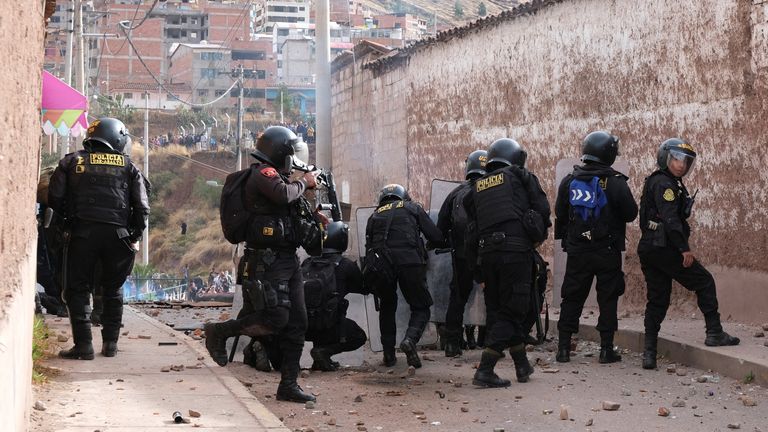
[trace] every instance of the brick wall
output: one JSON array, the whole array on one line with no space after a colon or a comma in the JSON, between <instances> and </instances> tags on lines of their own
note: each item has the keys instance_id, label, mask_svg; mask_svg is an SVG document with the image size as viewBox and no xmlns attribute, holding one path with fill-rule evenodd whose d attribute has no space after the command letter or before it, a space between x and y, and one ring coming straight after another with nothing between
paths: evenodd
<instances>
[{"instance_id":1,"label":"brick wall","mask_svg":"<svg viewBox=\"0 0 768 432\"><path fill-rule=\"evenodd\" d=\"M579 155L579 142L587 132L598 128L611 130L622 138L622 155L630 165L632 189L638 201L643 178L653 170L657 146L667 137L679 135L693 143L700 155L694 172L686 180L692 190L701 187L693 217L693 249L716 276L724 316L759 322L768 318L768 299L759 291L768 284L768 265L763 258L768 247L766 204L766 133L764 125L767 101L766 4L739 0L628 1L585 0L581 1L545 1L442 35L441 40L419 43L405 52L405 62L392 57L377 67L361 69L360 61L335 73L333 90L334 164L339 176L351 182L354 205L372 204L375 190L392 179L408 184L415 198L427 201L431 178L463 178L462 161L471 150L486 147L495 137L516 137L529 151L529 167L539 175L553 204L555 167L558 160ZM640 308L644 301L644 284L635 252L639 231L636 223L629 230L626 307ZM691 304L688 298L675 292L674 297ZM551 255L551 243L544 252Z\"/></svg>"}]
</instances>

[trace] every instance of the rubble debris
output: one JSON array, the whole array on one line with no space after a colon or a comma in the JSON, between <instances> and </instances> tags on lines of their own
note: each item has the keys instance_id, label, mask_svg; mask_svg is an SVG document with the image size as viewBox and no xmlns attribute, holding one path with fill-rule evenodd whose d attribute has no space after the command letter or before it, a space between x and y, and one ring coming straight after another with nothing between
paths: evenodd
<instances>
[{"instance_id":1,"label":"rubble debris","mask_svg":"<svg viewBox=\"0 0 768 432\"><path fill-rule=\"evenodd\" d=\"M359 402L357 403L363 402L363 400L362 395L358 395L354 398L354 402Z\"/></svg>"},{"instance_id":2,"label":"rubble debris","mask_svg":"<svg viewBox=\"0 0 768 432\"><path fill-rule=\"evenodd\" d=\"M741 399L744 406L756 406L757 404L757 402L752 398L748 396L745 396Z\"/></svg>"},{"instance_id":3,"label":"rubble debris","mask_svg":"<svg viewBox=\"0 0 768 432\"><path fill-rule=\"evenodd\" d=\"M592 426L593 424L593 418L589 418L585 423L585 426Z\"/></svg>"},{"instance_id":4,"label":"rubble debris","mask_svg":"<svg viewBox=\"0 0 768 432\"><path fill-rule=\"evenodd\" d=\"M69 339L69 337L65 335L61 334L60 333L57 337L57 341L60 342L67 342Z\"/></svg>"},{"instance_id":5,"label":"rubble debris","mask_svg":"<svg viewBox=\"0 0 768 432\"><path fill-rule=\"evenodd\" d=\"M730 429L740 429L740 423L730 423L726 426Z\"/></svg>"},{"instance_id":6,"label":"rubble debris","mask_svg":"<svg viewBox=\"0 0 768 432\"><path fill-rule=\"evenodd\" d=\"M38 411L45 411L47 410L47 406L41 401L39 400L34 403L33 408L34 409Z\"/></svg>"},{"instance_id":7,"label":"rubble debris","mask_svg":"<svg viewBox=\"0 0 768 432\"><path fill-rule=\"evenodd\" d=\"M201 413L191 409L187 411L190 417L197 418L201 417Z\"/></svg>"},{"instance_id":8,"label":"rubble debris","mask_svg":"<svg viewBox=\"0 0 768 432\"><path fill-rule=\"evenodd\" d=\"M608 411L615 411L619 409L620 408L620 404L615 402L609 401L603 401L602 404L602 409Z\"/></svg>"},{"instance_id":9,"label":"rubble debris","mask_svg":"<svg viewBox=\"0 0 768 432\"><path fill-rule=\"evenodd\" d=\"M665 407L659 407L657 412L658 416L667 417L670 415L670 410Z\"/></svg>"},{"instance_id":10,"label":"rubble debris","mask_svg":"<svg viewBox=\"0 0 768 432\"><path fill-rule=\"evenodd\" d=\"M564 405L561 405L560 408L560 412L559 416L560 420L569 420L568 407Z\"/></svg>"},{"instance_id":11,"label":"rubble debris","mask_svg":"<svg viewBox=\"0 0 768 432\"><path fill-rule=\"evenodd\" d=\"M672 407L681 408L681 407L685 407L686 405L685 401L681 399L676 399L671 403Z\"/></svg>"},{"instance_id":12,"label":"rubble debris","mask_svg":"<svg viewBox=\"0 0 768 432\"><path fill-rule=\"evenodd\" d=\"M315 402L313 401L307 401L305 404L305 408L308 409L314 409L315 407Z\"/></svg>"}]
</instances>

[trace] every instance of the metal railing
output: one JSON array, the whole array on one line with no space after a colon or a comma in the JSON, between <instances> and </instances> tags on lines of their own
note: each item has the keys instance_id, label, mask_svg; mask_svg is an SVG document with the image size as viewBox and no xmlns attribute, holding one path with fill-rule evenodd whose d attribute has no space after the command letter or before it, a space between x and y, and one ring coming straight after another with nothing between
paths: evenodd
<instances>
[{"instance_id":1,"label":"metal railing","mask_svg":"<svg viewBox=\"0 0 768 432\"><path fill-rule=\"evenodd\" d=\"M125 302L148 301L163 300L167 301L176 300L182 301L187 300L187 289L189 282L187 279L179 278L132 278L127 279L123 286L123 297Z\"/></svg>"}]
</instances>

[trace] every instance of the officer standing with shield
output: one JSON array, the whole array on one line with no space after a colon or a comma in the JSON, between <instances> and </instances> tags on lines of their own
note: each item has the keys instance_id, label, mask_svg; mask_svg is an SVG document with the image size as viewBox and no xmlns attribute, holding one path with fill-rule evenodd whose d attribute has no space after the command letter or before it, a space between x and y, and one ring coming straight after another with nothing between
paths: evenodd
<instances>
[{"instance_id":1,"label":"officer standing with shield","mask_svg":"<svg viewBox=\"0 0 768 432\"><path fill-rule=\"evenodd\" d=\"M465 175L466 181L457 186L446 198L438 214L437 226L442 232L444 237L450 241L453 264L453 275L450 286L450 297L445 319L445 334L446 338L445 351L446 357L454 357L462 354L460 343L463 326L462 326L464 311L473 287L473 276L471 268L466 261L464 240L468 219L463 202L465 197L471 190L476 180L484 175L487 158L487 152L483 150L477 150L469 154L466 160Z\"/></svg>"},{"instance_id":2,"label":"officer standing with shield","mask_svg":"<svg viewBox=\"0 0 768 432\"><path fill-rule=\"evenodd\" d=\"M299 219L296 213L304 191L316 187L315 173L307 173L299 180L290 182L288 178L293 169L295 154L301 144L295 134L285 127L275 126L266 129L256 143L256 150L252 155L259 161L252 165L253 169L246 182L244 199L246 208L253 213L249 222L245 253L238 266L238 278L243 287L244 306L238 318L215 324L205 324L206 347L212 358L221 366L227 365L226 339L241 334L257 337L276 335L282 357L281 366L281 380L275 396L279 400L298 402L314 401L316 397L303 391L297 382L307 323L303 286L296 249L300 245L307 249L317 245L307 244L305 239L315 230L314 236L320 246L320 228L316 221ZM307 226L311 232L303 232L302 226Z\"/></svg>"},{"instance_id":3,"label":"officer standing with shield","mask_svg":"<svg viewBox=\"0 0 768 432\"><path fill-rule=\"evenodd\" d=\"M64 246L62 266L63 291L62 295L68 308L75 347L59 352L61 358L90 360L95 357L92 343L90 295L94 283L103 288L102 354L108 358L116 355L123 308L122 286L133 267L137 243L141 238L149 212L146 180L129 159L130 141L128 130L122 122L113 118L102 118L90 123L83 143L84 149L67 155L62 159L51 177L48 194L49 205L65 219ZM102 264L99 279L94 278L96 263Z\"/></svg>"},{"instance_id":4,"label":"officer standing with shield","mask_svg":"<svg viewBox=\"0 0 768 432\"><path fill-rule=\"evenodd\" d=\"M625 249L626 224L636 219L638 210L625 176L611 168L619 152L619 138L604 131L596 131L587 135L582 142L582 157L583 165L574 167L573 172L564 178L559 187L555 207L555 239L562 239L562 247L567 253L566 271L561 291L562 298L560 318L558 322L559 342L556 358L557 362L570 362L571 335L578 332L580 316L594 278L597 278L596 290L600 313L597 326L601 338L600 363L613 363L621 360L621 356L614 350L614 334L618 327L617 308L618 300L625 290L624 274L622 270L622 253Z\"/></svg>"},{"instance_id":5,"label":"officer standing with shield","mask_svg":"<svg viewBox=\"0 0 768 432\"><path fill-rule=\"evenodd\" d=\"M430 307L433 302L426 283L426 264L427 254L421 233L435 246L441 246L444 242L442 234L421 206L412 202L405 188L398 184L389 184L381 190L378 201L378 207L368 220L366 228L366 286L374 289L380 300L380 323L381 340L384 351L383 363L386 367L396 364L395 349L396 327L397 289L398 283L404 298L410 307L411 315L405 336L399 347L405 354L409 365L419 369L422 365L415 346L422 336L430 317ZM373 262L373 258L380 258L379 262Z\"/></svg>"},{"instance_id":6,"label":"officer standing with shield","mask_svg":"<svg viewBox=\"0 0 768 432\"><path fill-rule=\"evenodd\" d=\"M695 196L691 196L683 182L683 177L691 171L697 155L692 145L679 138L670 138L662 143L657 153L657 169L645 181L640 204L640 222L642 234L638 247L638 253L647 286L647 301L645 313L645 342L642 365L643 369L656 369L656 363L658 333L669 306L673 279L696 294L698 306L704 316L706 328L705 346L721 346L738 345L740 340L723 331L719 315L715 281L712 276L696 258L688 242L690 235L690 227L687 221L691 214Z\"/></svg>"},{"instance_id":7,"label":"officer standing with shield","mask_svg":"<svg viewBox=\"0 0 768 432\"><path fill-rule=\"evenodd\" d=\"M547 237L550 211L546 195L542 189L536 176L524 168L527 155L518 142L507 137L493 141L488 150L487 174L476 181L473 190L464 200L470 219L476 223L481 271L486 284L484 289L488 327L486 346L472 384L483 387L508 387L511 381L498 377L493 369L506 348L510 348L510 353L514 362L518 382L527 382L534 369L526 357L524 320L529 310L532 286L533 249Z\"/></svg>"}]
</instances>

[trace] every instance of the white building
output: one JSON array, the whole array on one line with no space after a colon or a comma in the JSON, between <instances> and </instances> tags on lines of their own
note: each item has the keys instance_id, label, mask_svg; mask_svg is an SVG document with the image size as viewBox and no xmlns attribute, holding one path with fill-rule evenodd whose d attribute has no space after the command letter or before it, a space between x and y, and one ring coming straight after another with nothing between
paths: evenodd
<instances>
[{"instance_id":1,"label":"white building","mask_svg":"<svg viewBox=\"0 0 768 432\"><path fill-rule=\"evenodd\" d=\"M308 24L310 21L310 12L311 4L309 0L265 0L266 12L266 18L264 26L264 31L268 33L272 31L276 23L301 23Z\"/></svg>"}]
</instances>

